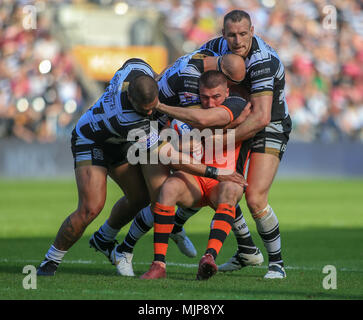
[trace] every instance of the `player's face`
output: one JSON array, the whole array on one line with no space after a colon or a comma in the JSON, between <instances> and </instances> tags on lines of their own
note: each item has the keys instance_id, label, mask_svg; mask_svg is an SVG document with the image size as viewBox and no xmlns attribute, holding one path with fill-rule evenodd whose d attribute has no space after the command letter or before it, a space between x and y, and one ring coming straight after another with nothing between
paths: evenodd
<instances>
[{"instance_id":1,"label":"player's face","mask_svg":"<svg viewBox=\"0 0 363 320\"><path fill-rule=\"evenodd\" d=\"M144 105L138 105L138 104L131 101L134 108L138 113L144 116L150 116L153 112L153 111L158 104L159 102L158 97L156 97L152 102Z\"/></svg>"},{"instance_id":2,"label":"player's face","mask_svg":"<svg viewBox=\"0 0 363 320\"><path fill-rule=\"evenodd\" d=\"M225 85L220 85L216 87L211 89L203 86L200 86L200 98L201 104L204 109L216 107L221 105L228 96L229 94L229 90L227 86Z\"/></svg>"},{"instance_id":3,"label":"player's face","mask_svg":"<svg viewBox=\"0 0 363 320\"><path fill-rule=\"evenodd\" d=\"M223 31L222 29L223 36L226 40L228 44L229 49L235 54L242 56L244 58L246 57L251 47L253 34L254 30L253 25L252 27L247 19L243 19L238 22L232 22L231 20L227 20L225 24Z\"/></svg>"}]
</instances>

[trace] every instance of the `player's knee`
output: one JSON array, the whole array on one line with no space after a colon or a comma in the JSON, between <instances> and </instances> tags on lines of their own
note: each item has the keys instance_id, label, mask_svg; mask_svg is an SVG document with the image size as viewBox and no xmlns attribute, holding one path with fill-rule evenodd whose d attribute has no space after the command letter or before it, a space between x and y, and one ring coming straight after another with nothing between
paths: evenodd
<instances>
[{"instance_id":1,"label":"player's knee","mask_svg":"<svg viewBox=\"0 0 363 320\"><path fill-rule=\"evenodd\" d=\"M245 196L247 205L251 213L252 214L260 211L266 207L267 203L267 198L265 194L266 193L258 192L251 192L247 187L247 190Z\"/></svg>"},{"instance_id":2,"label":"player's knee","mask_svg":"<svg viewBox=\"0 0 363 320\"><path fill-rule=\"evenodd\" d=\"M88 203L90 204L85 204L80 206L78 210L78 213L83 222L88 225L90 223L97 217L102 210L104 205L103 203Z\"/></svg>"},{"instance_id":3,"label":"player's knee","mask_svg":"<svg viewBox=\"0 0 363 320\"><path fill-rule=\"evenodd\" d=\"M172 177L173 178L168 178L164 183L161 189L159 197L159 201L163 202L167 200L167 201L176 203L178 199L181 192L181 187L180 180Z\"/></svg>"},{"instance_id":4,"label":"player's knee","mask_svg":"<svg viewBox=\"0 0 363 320\"><path fill-rule=\"evenodd\" d=\"M219 191L220 192L219 201L219 202L223 203L227 203L231 205L235 205L239 200L240 197L242 193L242 189L236 183L230 182L221 182Z\"/></svg>"}]
</instances>

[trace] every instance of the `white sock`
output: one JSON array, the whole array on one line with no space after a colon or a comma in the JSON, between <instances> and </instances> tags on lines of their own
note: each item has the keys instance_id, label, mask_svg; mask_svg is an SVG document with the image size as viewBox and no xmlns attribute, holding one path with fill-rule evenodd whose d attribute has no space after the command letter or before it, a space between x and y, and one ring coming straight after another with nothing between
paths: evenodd
<instances>
[{"instance_id":1,"label":"white sock","mask_svg":"<svg viewBox=\"0 0 363 320\"><path fill-rule=\"evenodd\" d=\"M108 220L106 220L104 224L99 228L99 232L106 241L113 241L116 237L120 230L121 229L115 229L109 226L108 224Z\"/></svg>"},{"instance_id":2,"label":"white sock","mask_svg":"<svg viewBox=\"0 0 363 320\"><path fill-rule=\"evenodd\" d=\"M265 209L255 214L254 219L256 223L257 230L263 241L264 245L267 250L269 258L269 263L277 263L283 265L283 261L281 255L281 242L279 228L279 223L276 215L270 206L268 205ZM258 218L255 216L260 214L262 218Z\"/></svg>"},{"instance_id":3,"label":"white sock","mask_svg":"<svg viewBox=\"0 0 363 320\"><path fill-rule=\"evenodd\" d=\"M236 238L236 239L238 246L238 251L242 253L251 254L252 254L256 252L257 248L254 243L245 220L241 209L239 205L237 205L236 208L236 216L232 226L232 230Z\"/></svg>"},{"instance_id":4,"label":"white sock","mask_svg":"<svg viewBox=\"0 0 363 320\"><path fill-rule=\"evenodd\" d=\"M52 245L48 251L45 256L47 260L52 260L59 264L62 260L64 256L67 252L68 251L63 251L59 250Z\"/></svg>"},{"instance_id":5,"label":"white sock","mask_svg":"<svg viewBox=\"0 0 363 320\"><path fill-rule=\"evenodd\" d=\"M236 207L236 215L235 219L233 223L232 229L236 237L243 238L245 238L250 237L250 233L242 212L238 204Z\"/></svg>"}]
</instances>

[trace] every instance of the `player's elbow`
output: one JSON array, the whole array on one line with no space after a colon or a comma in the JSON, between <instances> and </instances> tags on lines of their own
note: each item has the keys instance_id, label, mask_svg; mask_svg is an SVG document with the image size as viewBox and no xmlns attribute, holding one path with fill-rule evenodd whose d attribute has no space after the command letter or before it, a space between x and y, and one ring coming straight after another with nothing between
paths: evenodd
<instances>
[{"instance_id":1,"label":"player's elbow","mask_svg":"<svg viewBox=\"0 0 363 320\"><path fill-rule=\"evenodd\" d=\"M210 120L206 117L203 115L196 115L194 121L195 124L194 127L203 128L210 126Z\"/></svg>"},{"instance_id":2,"label":"player's elbow","mask_svg":"<svg viewBox=\"0 0 363 320\"><path fill-rule=\"evenodd\" d=\"M257 116L257 121L256 125L257 129L262 129L266 127L270 123L271 119L271 115L267 113L260 112Z\"/></svg>"},{"instance_id":3,"label":"player's elbow","mask_svg":"<svg viewBox=\"0 0 363 320\"><path fill-rule=\"evenodd\" d=\"M267 126L270 122L271 118L270 116L265 116L261 118L259 122L260 126L263 128Z\"/></svg>"}]
</instances>

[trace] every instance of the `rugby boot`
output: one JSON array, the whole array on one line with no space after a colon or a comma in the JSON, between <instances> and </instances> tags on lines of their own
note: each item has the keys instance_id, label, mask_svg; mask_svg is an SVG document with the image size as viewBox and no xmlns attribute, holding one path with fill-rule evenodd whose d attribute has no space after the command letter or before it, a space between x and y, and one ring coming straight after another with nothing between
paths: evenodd
<instances>
[{"instance_id":1,"label":"rugby boot","mask_svg":"<svg viewBox=\"0 0 363 320\"><path fill-rule=\"evenodd\" d=\"M153 261L150 267L149 271L148 271L141 276L140 279L155 279L166 278L166 267L165 263L157 261Z\"/></svg>"},{"instance_id":2,"label":"rugby boot","mask_svg":"<svg viewBox=\"0 0 363 320\"><path fill-rule=\"evenodd\" d=\"M264 277L264 279L281 279L286 278L286 274L285 270L280 264L272 263L268 265L268 271Z\"/></svg>"},{"instance_id":3,"label":"rugby boot","mask_svg":"<svg viewBox=\"0 0 363 320\"><path fill-rule=\"evenodd\" d=\"M52 260L46 259L44 259L39 266L37 270L37 275L40 276L54 276L59 264Z\"/></svg>"},{"instance_id":4,"label":"rugby boot","mask_svg":"<svg viewBox=\"0 0 363 320\"><path fill-rule=\"evenodd\" d=\"M115 246L118 242L116 240L110 241L106 241L101 234L97 231L90 237L89 243L90 247L96 249L94 250L99 251L105 255L111 263L113 265L115 264L112 258L111 254Z\"/></svg>"},{"instance_id":5,"label":"rugby boot","mask_svg":"<svg viewBox=\"0 0 363 320\"><path fill-rule=\"evenodd\" d=\"M257 248L255 252L251 254L242 253L238 251L227 262L219 266L218 267L218 271L224 272L231 271L235 271L247 266L255 266L260 265L263 263L264 259L262 254L258 248Z\"/></svg>"},{"instance_id":6,"label":"rugby boot","mask_svg":"<svg viewBox=\"0 0 363 320\"><path fill-rule=\"evenodd\" d=\"M181 252L188 257L192 258L197 256L197 252L193 244L186 234L184 228L180 232L176 233L170 233L170 237L176 244Z\"/></svg>"},{"instance_id":7,"label":"rugby boot","mask_svg":"<svg viewBox=\"0 0 363 320\"><path fill-rule=\"evenodd\" d=\"M216 264L215 263L214 258L211 254L207 253L201 259L199 263L199 266L197 276L197 280L206 280L213 276L217 271L218 269Z\"/></svg>"},{"instance_id":8,"label":"rugby boot","mask_svg":"<svg viewBox=\"0 0 363 320\"><path fill-rule=\"evenodd\" d=\"M112 251L111 258L111 259L116 266L118 274L124 276L134 277L135 275L133 271L132 261L133 255L132 253L125 252L121 252L121 253L117 251L117 247L114 247L116 248Z\"/></svg>"}]
</instances>

